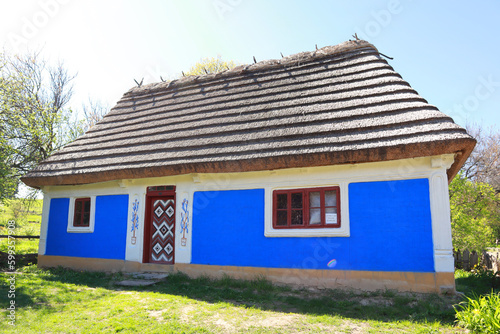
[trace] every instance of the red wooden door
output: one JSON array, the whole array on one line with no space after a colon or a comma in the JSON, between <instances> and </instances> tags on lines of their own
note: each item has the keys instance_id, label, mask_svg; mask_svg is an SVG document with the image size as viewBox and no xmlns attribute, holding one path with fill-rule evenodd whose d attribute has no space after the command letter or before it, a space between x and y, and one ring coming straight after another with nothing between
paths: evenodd
<instances>
[{"instance_id":1,"label":"red wooden door","mask_svg":"<svg viewBox=\"0 0 500 334\"><path fill-rule=\"evenodd\" d=\"M151 196L149 199L149 215L149 238L148 246L144 249L148 251L147 262L153 263L170 264L174 264L175 244L175 196Z\"/></svg>"}]
</instances>

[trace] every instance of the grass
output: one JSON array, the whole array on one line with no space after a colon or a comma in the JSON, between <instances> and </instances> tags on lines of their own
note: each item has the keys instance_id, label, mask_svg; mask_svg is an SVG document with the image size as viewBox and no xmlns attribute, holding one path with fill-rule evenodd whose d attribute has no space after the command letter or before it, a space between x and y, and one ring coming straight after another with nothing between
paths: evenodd
<instances>
[{"instance_id":1,"label":"grass","mask_svg":"<svg viewBox=\"0 0 500 334\"><path fill-rule=\"evenodd\" d=\"M121 273L110 274L74 271L61 268L43 270L30 265L19 269L20 273L16 277L16 327L5 326L2 332L9 333L19 332L28 333L50 332L57 333L137 333L308 333L333 332L390 333L394 332L411 333L454 333L461 330L454 326L455 316L453 305L460 301L453 297L407 293L403 294L390 291L356 293L352 291L332 290L294 290L288 287L275 286L261 277L251 281L235 280L227 277L214 281L206 277L191 279L181 273L172 274L165 280L151 287L123 288L113 283L124 278ZM10 276L2 272L0 276L0 319L6 319L8 302L7 280Z\"/></svg>"},{"instance_id":2,"label":"grass","mask_svg":"<svg viewBox=\"0 0 500 334\"><path fill-rule=\"evenodd\" d=\"M0 228L6 228L8 220L15 220L18 225L24 225L29 222L35 222L39 224L41 221L41 217L43 205L43 200L33 200L15 199L11 199L13 200L8 200L3 204L0 203Z\"/></svg>"},{"instance_id":3,"label":"grass","mask_svg":"<svg viewBox=\"0 0 500 334\"><path fill-rule=\"evenodd\" d=\"M40 226L43 200L34 200L29 202L17 199L7 201L5 204L0 204L0 235L5 235L9 234L8 221L15 221L15 227L13 233L16 235L40 236ZM38 253L38 239L16 239L15 243L16 255ZM0 241L0 252L7 253L9 244L8 243L8 239L1 238ZM26 265L33 261L32 257L28 257L26 263L23 259L19 259L21 265ZM0 269L2 266L0 262Z\"/></svg>"},{"instance_id":4,"label":"grass","mask_svg":"<svg viewBox=\"0 0 500 334\"><path fill-rule=\"evenodd\" d=\"M441 296L433 294L400 293L390 290L375 292L359 292L339 290L295 290L288 287L276 286L262 278L256 278L252 281L235 280L227 277L214 281L204 276L193 280L181 273L172 274L165 280L151 287L123 288L113 283L124 278L122 273L111 274L75 271L61 268L43 270L31 265L19 268L16 277L16 327L4 326L2 332L11 333L23 332L28 333L50 332L57 333L136 333L320 333L324 332L347 333L353 332L362 333L455 333L464 331L456 326L454 309L462 299L456 296ZM457 289L463 291L469 296L488 293L492 289L486 275L458 270L456 274ZM9 273L0 273L0 319L7 319Z\"/></svg>"},{"instance_id":5,"label":"grass","mask_svg":"<svg viewBox=\"0 0 500 334\"><path fill-rule=\"evenodd\" d=\"M38 248L39 240L37 239L16 239L15 241L15 245L16 253L19 254L25 254L38 253ZM0 251L5 252L9 251L8 250L8 239L0 239Z\"/></svg>"},{"instance_id":6,"label":"grass","mask_svg":"<svg viewBox=\"0 0 500 334\"><path fill-rule=\"evenodd\" d=\"M479 333L500 333L500 293L493 293L493 292L485 296L477 296L470 298L468 297L466 302L461 303L456 307L457 315L456 315L458 324L463 327Z\"/></svg>"},{"instance_id":7,"label":"grass","mask_svg":"<svg viewBox=\"0 0 500 334\"><path fill-rule=\"evenodd\" d=\"M500 293L500 280L492 271L478 270L469 272L460 269L456 269L455 274L456 290L461 292L465 294L466 296L471 297L479 295L484 295L492 292Z\"/></svg>"},{"instance_id":8,"label":"grass","mask_svg":"<svg viewBox=\"0 0 500 334\"><path fill-rule=\"evenodd\" d=\"M461 270L457 270L455 274L457 289L464 292L466 296L465 300L458 305L455 305L457 322L460 326L479 333L500 333L500 277L495 273L480 268L469 272Z\"/></svg>"},{"instance_id":9,"label":"grass","mask_svg":"<svg viewBox=\"0 0 500 334\"><path fill-rule=\"evenodd\" d=\"M43 201L39 200L28 201L19 199L7 200L4 204L0 204L0 235L7 235L12 234L17 235L40 236L40 225ZM15 240L4 238L0 238L0 270L7 268L9 260L9 251L13 251L12 246L15 246L16 262L16 266L25 266L37 263L37 258L39 239L26 239L16 238ZM14 227L9 223L11 221L15 222Z\"/></svg>"}]
</instances>

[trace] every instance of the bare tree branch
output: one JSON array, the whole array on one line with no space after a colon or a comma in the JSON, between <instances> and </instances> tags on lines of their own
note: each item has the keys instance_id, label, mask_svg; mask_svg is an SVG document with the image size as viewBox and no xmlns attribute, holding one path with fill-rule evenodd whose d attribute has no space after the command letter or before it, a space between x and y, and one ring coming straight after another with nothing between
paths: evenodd
<instances>
[{"instance_id":1,"label":"bare tree branch","mask_svg":"<svg viewBox=\"0 0 500 334\"><path fill-rule=\"evenodd\" d=\"M498 192L500 192L500 133L490 129L486 131L481 127L475 124L467 124L467 132L477 140L477 144L463 168L466 177L469 179L490 184Z\"/></svg>"},{"instance_id":2,"label":"bare tree branch","mask_svg":"<svg viewBox=\"0 0 500 334\"><path fill-rule=\"evenodd\" d=\"M41 58L39 52L34 52L23 55L11 56L0 54L0 120L2 140L5 146L9 148L8 159L9 176L17 179L67 142L64 132L65 120L70 117L71 111L67 106L72 96L72 81L76 76L70 75L61 62L54 67L49 66L45 60ZM4 197L4 193L0 193L0 200Z\"/></svg>"}]
</instances>

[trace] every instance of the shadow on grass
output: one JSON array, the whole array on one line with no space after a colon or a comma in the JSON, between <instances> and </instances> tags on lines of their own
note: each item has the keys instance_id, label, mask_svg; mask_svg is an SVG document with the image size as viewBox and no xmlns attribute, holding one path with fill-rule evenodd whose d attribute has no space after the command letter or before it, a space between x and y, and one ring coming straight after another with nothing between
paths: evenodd
<instances>
[{"instance_id":1,"label":"shadow on grass","mask_svg":"<svg viewBox=\"0 0 500 334\"><path fill-rule=\"evenodd\" d=\"M20 275L14 274L3 273L0 276L0 308L5 310L11 305L11 301L15 302L15 308L37 305L37 301L33 297L26 287L19 286Z\"/></svg>"},{"instance_id":2,"label":"shadow on grass","mask_svg":"<svg viewBox=\"0 0 500 334\"><path fill-rule=\"evenodd\" d=\"M456 285L456 289L470 297L475 296L486 295L492 292L500 292L500 273L494 273L490 271L480 270L469 272L461 270L457 270L455 276Z\"/></svg>"},{"instance_id":3,"label":"shadow on grass","mask_svg":"<svg viewBox=\"0 0 500 334\"><path fill-rule=\"evenodd\" d=\"M44 280L81 285L96 288L103 288L116 291L144 291L181 296L211 303L229 303L239 307L256 308L261 310L321 316L337 315L343 317L364 320L372 320L385 322L410 321L419 323L438 322L449 325L453 325L455 318L455 312L452 305L461 301L455 297L449 297L430 294L397 293L391 290L376 292L364 293L340 290L294 290L289 287L277 286L262 278L257 278L251 281L237 280L227 277L215 280L204 277L193 279L182 273L171 274L164 280L154 285L146 287L125 287L114 285L115 282L124 278L123 274L108 274L100 272L82 272L61 268L42 270L50 274L42 276Z\"/></svg>"},{"instance_id":4,"label":"shadow on grass","mask_svg":"<svg viewBox=\"0 0 500 334\"><path fill-rule=\"evenodd\" d=\"M14 299L16 308L31 305L37 305L37 301L33 299L30 292L24 287L19 285L19 280L23 279L21 275L10 273L8 262L8 253L0 251L0 308L6 308L10 305L10 301ZM16 253L15 260L16 269L28 265L37 264L37 254L23 254L17 255Z\"/></svg>"},{"instance_id":5,"label":"shadow on grass","mask_svg":"<svg viewBox=\"0 0 500 334\"><path fill-rule=\"evenodd\" d=\"M16 254L15 257L15 263L16 267L22 267L33 264L37 264L38 254L34 253L28 253L24 254ZM9 254L6 252L0 251L0 270L7 271L9 266L8 265L8 258Z\"/></svg>"}]
</instances>

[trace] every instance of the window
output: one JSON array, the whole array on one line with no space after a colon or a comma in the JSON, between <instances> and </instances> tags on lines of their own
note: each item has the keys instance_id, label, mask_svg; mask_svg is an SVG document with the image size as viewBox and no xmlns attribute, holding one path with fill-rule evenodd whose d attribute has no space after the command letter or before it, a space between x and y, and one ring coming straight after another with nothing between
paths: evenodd
<instances>
[{"instance_id":1,"label":"window","mask_svg":"<svg viewBox=\"0 0 500 334\"><path fill-rule=\"evenodd\" d=\"M91 200L90 198L76 198L75 201L74 213L73 224L74 227L89 227L90 223Z\"/></svg>"},{"instance_id":2,"label":"window","mask_svg":"<svg viewBox=\"0 0 500 334\"><path fill-rule=\"evenodd\" d=\"M72 197L68 200L70 200L68 213L67 232L70 233L93 233L94 231L95 222L96 196L84 194L88 197Z\"/></svg>"},{"instance_id":3,"label":"window","mask_svg":"<svg viewBox=\"0 0 500 334\"><path fill-rule=\"evenodd\" d=\"M282 190L275 190L273 193L273 228L278 229L311 228L340 228L340 191L339 187L324 187L322 188L292 189Z\"/></svg>"}]
</instances>

